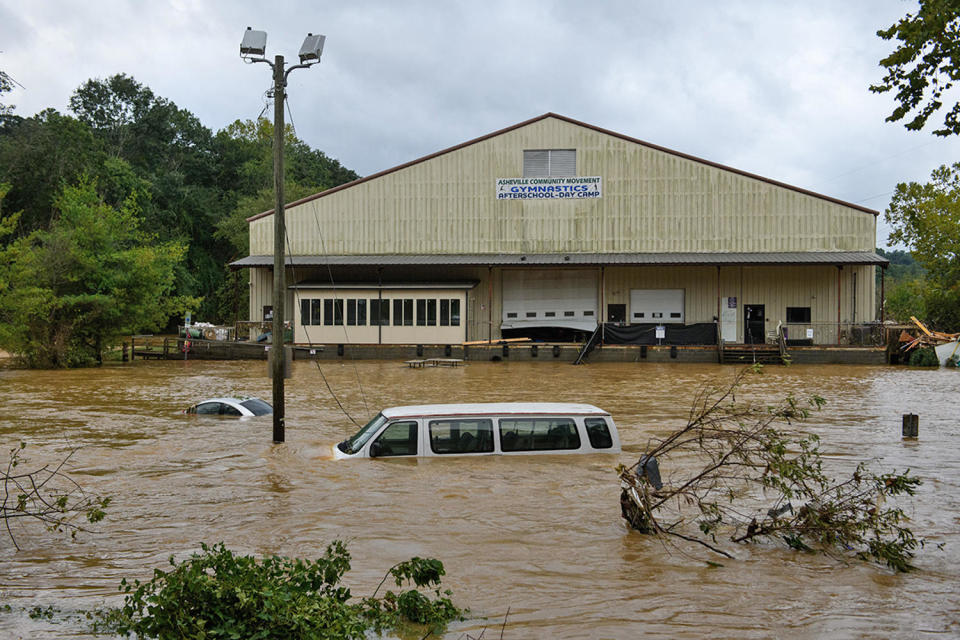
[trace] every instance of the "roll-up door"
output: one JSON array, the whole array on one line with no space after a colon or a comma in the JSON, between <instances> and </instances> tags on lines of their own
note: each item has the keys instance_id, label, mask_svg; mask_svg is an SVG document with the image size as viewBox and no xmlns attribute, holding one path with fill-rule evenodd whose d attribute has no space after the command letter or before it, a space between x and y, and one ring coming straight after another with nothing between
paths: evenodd
<instances>
[{"instance_id":1,"label":"roll-up door","mask_svg":"<svg viewBox=\"0 0 960 640\"><path fill-rule=\"evenodd\" d=\"M525 269L521 270L504 270L503 275L503 306L502 329L510 329L530 327L559 327L590 331L596 327L598 320L598 274L597 270L577 269L558 269L552 270Z\"/></svg>"},{"instance_id":2,"label":"roll-up door","mask_svg":"<svg viewBox=\"0 0 960 640\"><path fill-rule=\"evenodd\" d=\"M676 323L684 324L684 289L650 289L646 290L632 289L630 296L630 304L629 321L634 324L653 323L659 324Z\"/></svg>"}]
</instances>

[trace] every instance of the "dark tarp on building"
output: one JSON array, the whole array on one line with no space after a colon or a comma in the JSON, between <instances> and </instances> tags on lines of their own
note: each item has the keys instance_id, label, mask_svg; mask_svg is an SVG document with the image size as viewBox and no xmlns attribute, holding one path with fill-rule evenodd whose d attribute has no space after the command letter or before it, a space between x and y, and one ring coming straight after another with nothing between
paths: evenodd
<instances>
[{"instance_id":1,"label":"dark tarp on building","mask_svg":"<svg viewBox=\"0 0 960 640\"><path fill-rule=\"evenodd\" d=\"M710 322L685 325L671 324L660 325L654 324L638 324L624 325L606 324L603 331L603 343L612 345L621 344L650 345L704 345L717 344L717 323ZM663 326L665 330L664 338L657 340L656 331L657 326Z\"/></svg>"}]
</instances>

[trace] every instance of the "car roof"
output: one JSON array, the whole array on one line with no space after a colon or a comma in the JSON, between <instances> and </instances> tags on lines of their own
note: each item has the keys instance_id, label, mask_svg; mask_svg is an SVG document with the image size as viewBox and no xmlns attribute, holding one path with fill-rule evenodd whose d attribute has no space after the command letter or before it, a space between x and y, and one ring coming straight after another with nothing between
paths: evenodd
<instances>
[{"instance_id":1,"label":"car roof","mask_svg":"<svg viewBox=\"0 0 960 640\"><path fill-rule=\"evenodd\" d=\"M507 402L505 403L484 403L438 404L400 406L387 408L380 413L389 419L404 417L470 415L597 415L608 416L609 413L593 405L573 403L533 402Z\"/></svg>"},{"instance_id":2,"label":"car roof","mask_svg":"<svg viewBox=\"0 0 960 640\"><path fill-rule=\"evenodd\" d=\"M245 396L237 396L233 397L219 397L206 399L196 403L197 405L202 404L214 402L229 403L233 403L237 404L253 399L257 399L257 398Z\"/></svg>"}]
</instances>

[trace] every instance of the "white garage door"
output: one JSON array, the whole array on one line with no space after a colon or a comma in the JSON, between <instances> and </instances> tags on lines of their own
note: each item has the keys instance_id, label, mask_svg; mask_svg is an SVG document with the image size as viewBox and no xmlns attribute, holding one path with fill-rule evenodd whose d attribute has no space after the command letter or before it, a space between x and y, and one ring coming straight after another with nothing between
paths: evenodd
<instances>
[{"instance_id":1,"label":"white garage door","mask_svg":"<svg viewBox=\"0 0 960 640\"><path fill-rule=\"evenodd\" d=\"M526 269L522 270L505 270L503 274L503 314L501 328L506 329L529 327L560 327L591 331L597 326L598 273L594 270L567 269L543 270Z\"/></svg>"},{"instance_id":2,"label":"white garage door","mask_svg":"<svg viewBox=\"0 0 960 640\"><path fill-rule=\"evenodd\" d=\"M662 324L673 323L684 324L684 289L652 289L646 290L632 289L630 299L630 322L635 324L650 323Z\"/></svg>"}]
</instances>

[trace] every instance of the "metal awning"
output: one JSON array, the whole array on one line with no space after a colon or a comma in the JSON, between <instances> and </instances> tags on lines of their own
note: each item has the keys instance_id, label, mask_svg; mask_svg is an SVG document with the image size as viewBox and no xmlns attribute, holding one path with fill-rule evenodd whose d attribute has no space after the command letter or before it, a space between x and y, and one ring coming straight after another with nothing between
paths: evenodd
<instances>
[{"instance_id":1,"label":"metal awning","mask_svg":"<svg viewBox=\"0 0 960 640\"><path fill-rule=\"evenodd\" d=\"M304 255L286 256L286 265L298 267L339 266L409 266L414 265L437 266L562 266L566 265L589 266L766 266L789 265L872 265L887 266L890 262L872 251L809 252L713 253L562 253L540 254L456 254L406 255L338 255L334 256ZM273 255L254 255L230 263L231 268L273 267Z\"/></svg>"},{"instance_id":2,"label":"metal awning","mask_svg":"<svg viewBox=\"0 0 960 640\"><path fill-rule=\"evenodd\" d=\"M414 289L421 290L450 290L455 289L468 290L474 288L479 282L429 282L403 283L391 282L387 283L367 282L353 282L332 284L328 282L305 282L289 285L289 289L329 290L333 289L341 291L361 289L404 290Z\"/></svg>"}]
</instances>

